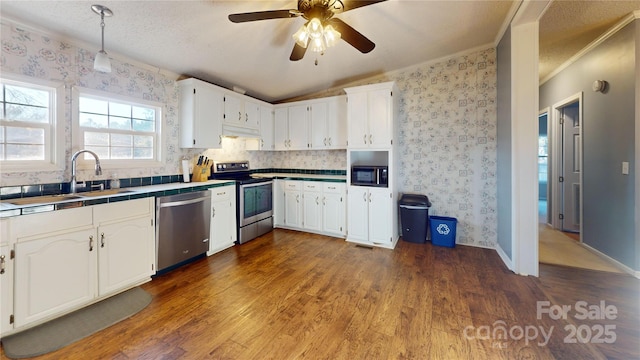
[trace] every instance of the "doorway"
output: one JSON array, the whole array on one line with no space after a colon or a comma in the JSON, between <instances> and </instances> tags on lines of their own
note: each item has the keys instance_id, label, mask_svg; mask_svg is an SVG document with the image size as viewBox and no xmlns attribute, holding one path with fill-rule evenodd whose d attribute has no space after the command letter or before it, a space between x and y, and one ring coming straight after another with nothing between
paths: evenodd
<instances>
[{"instance_id":1,"label":"doorway","mask_svg":"<svg viewBox=\"0 0 640 360\"><path fill-rule=\"evenodd\" d=\"M550 174L548 170L549 168L549 148L548 125L548 108L541 112L538 118L539 125L538 140L538 186L539 190L538 195L538 204L539 222L545 224L550 223L549 200L549 178Z\"/></svg>"},{"instance_id":2,"label":"doorway","mask_svg":"<svg viewBox=\"0 0 640 360\"><path fill-rule=\"evenodd\" d=\"M555 108L558 115L559 137L561 142L558 161L561 166L558 173L558 183L559 195L556 200L560 206L558 216L560 231L572 233L580 233L582 213L581 208L581 182L582 154L581 121L580 100L578 99Z\"/></svg>"}]
</instances>

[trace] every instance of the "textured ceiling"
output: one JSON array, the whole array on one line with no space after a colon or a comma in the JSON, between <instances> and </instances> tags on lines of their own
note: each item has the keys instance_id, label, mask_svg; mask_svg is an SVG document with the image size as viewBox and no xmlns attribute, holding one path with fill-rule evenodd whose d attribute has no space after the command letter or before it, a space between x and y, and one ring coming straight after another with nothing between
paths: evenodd
<instances>
[{"instance_id":1,"label":"textured ceiling","mask_svg":"<svg viewBox=\"0 0 640 360\"><path fill-rule=\"evenodd\" d=\"M237 0L188 0L182 1L162 0L130 1L114 0L19 1L1 0L0 16L55 34L63 39L95 51L100 47L99 17L89 8L94 2L107 6L114 12L114 16L106 19L105 49L114 60L137 61L184 76L193 76L229 88L236 86L247 90L247 94L271 102L317 92L356 80L440 58L480 46L493 44L515 1L494 1L480 0L458 1L415 0L391 0L346 12L336 16L356 29L377 44L370 54L362 54L343 41L320 56L308 52L302 61L292 62L288 60L293 44L291 36L304 22L303 18L280 19L234 24L227 19L228 14L243 12L296 8L297 1ZM551 5L541 21L540 67L542 78L631 11L640 9L640 1L557 1Z\"/></svg>"},{"instance_id":2,"label":"textured ceiling","mask_svg":"<svg viewBox=\"0 0 640 360\"><path fill-rule=\"evenodd\" d=\"M636 10L640 10L640 1L567 1L563 0L553 2L542 17L539 24L540 32L539 75L542 80L567 60L605 32L623 18Z\"/></svg>"}]
</instances>

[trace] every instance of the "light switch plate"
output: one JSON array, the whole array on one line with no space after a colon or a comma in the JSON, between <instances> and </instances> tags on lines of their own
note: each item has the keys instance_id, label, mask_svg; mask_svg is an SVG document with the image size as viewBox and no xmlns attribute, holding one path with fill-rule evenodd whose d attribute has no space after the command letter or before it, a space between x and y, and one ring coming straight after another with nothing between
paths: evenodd
<instances>
[{"instance_id":1,"label":"light switch plate","mask_svg":"<svg viewBox=\"0 0 640 360\"><path fill-rule=\"evenodd\" d=\"M629 162L622 162L622 174L624 175L628 175L629 173Z\"/></svg>"}]
</instances>

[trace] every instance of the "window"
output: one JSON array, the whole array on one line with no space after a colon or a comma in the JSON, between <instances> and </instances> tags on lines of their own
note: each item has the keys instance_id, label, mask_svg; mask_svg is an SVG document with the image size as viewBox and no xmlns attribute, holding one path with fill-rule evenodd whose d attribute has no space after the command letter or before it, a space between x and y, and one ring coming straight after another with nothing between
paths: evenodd
<instances>
[{"instance_id":1,"label":"window","mask_svg":"<svg viewBox=\"0 0 640 360\"><path fill-rule=\"evenodd\" d=\"M147 165L160 161L159 142L160 137L161 109L158 104L136 102L111 96L97 95L82 89L77 96L77 109L76 126L78 130L77 142L81 149L88 149L96 153L104 164L115 164L119 167ZM92 160L89 155L85 153L85 159Z\"/></svg>"},{"instance_id":2,"label":"window","mask_svg":"<svg viewBox=\"0 0 640 360\"><path fill-rule=\"evenodd\" d=\"M3 78L0 83L0 162L4 171L49 170L57 162L56 150L57 143L56 126L57 112L62 108L56 105L61 97L62 87L55 87L51 84L43 85Z\"/></svg>"}]
</instances>

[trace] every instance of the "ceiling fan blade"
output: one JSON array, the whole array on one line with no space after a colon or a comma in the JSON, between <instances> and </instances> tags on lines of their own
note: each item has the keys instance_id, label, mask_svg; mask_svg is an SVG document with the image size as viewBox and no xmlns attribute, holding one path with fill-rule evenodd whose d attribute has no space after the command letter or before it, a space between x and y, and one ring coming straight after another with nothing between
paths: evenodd
<instances>
[{"instance_id":1,"label":"ceiling fan blade","mask_svg":"<svg viewBox=\"0 0 640 360\"><path fill-rule=\"evenodd\" d=\"M290 56L290 60L292 61L296 61L301 60L304 56L306 52L307 49L301 46L300 47L297 43L293 45L295 46L294 47Z\"/></svg>"},{"instance_id":2,"label":"ceiling fan blade","mask_svg":"<svg viewBox=\"0 0 640 360\"><path fill-rule=\"evenodd\" d=\"M363 53L367 53L371 51L375 48L375 43L374 43L352 27L341 20L337 18L333 18L328 22L341 34L341 38L354 47Z\"/></svg>"},{"instance_id":3,"label":"ceiling fan blade","mask_svg":"<svg viewBox=\"0 0 640 360\"><path fill-rule=\"evenodd\" d=\"M381 2L388 1L386 0L347 0L345 2L343 11L347 11L352 10L357 8L374 4Z\"/></svg>"},{"instance_id":4,"label":"ceiling fan blade","mask_svg":"<svg viewBox=\"0 0 640 360\"><path fill-rule=\"evenodd\" d=\"M273 10L269 11L252 12L244 13L230 14L228 17L231 22L238 23L254 21L271 19L284 18L290 18L299 16L296 10Z\"/></svg>"}]
</instances>

